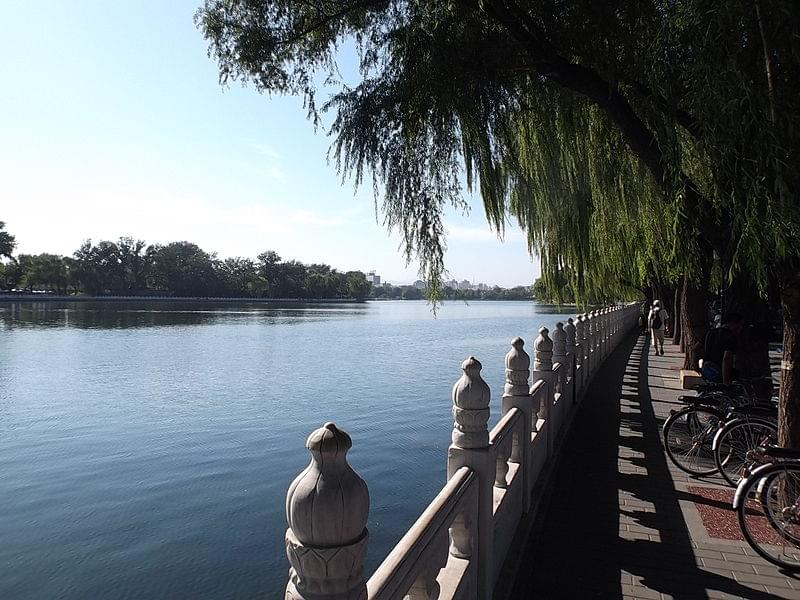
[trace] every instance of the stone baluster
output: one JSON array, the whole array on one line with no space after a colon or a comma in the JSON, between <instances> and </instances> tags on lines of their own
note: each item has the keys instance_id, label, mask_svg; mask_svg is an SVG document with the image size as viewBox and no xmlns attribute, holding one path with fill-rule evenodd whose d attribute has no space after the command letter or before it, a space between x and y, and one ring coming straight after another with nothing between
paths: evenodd
<instances>
[{"instance_id":1,"label":"stone baluster","mask_svg":"<svg viewBox=\"0 0 800 600\"><path fill-rule=\"evenodd\" d=\"M560 394L564 393L566 388L567 378L569 374L568 368L569 368L566 352L566 333L564 330L562 322L557 322L556 327L552 337L553 347L553 354L552 359L554 363L558 362L560 366L557 379L556 390Z\"/></svg>"},{"instance_id":2,"label":"stone baluster","mask_svg":"<svg viewBox=\"0 0 800 600\"><path fill-rule=\"evenodd\" d=\"M616 348L616 341L618 337L619 330L618 323L619 310L617 306L613 306L611 310L612 336L612 343Z\"/></svg>"},{"instance_id":3,"label":"stone baluster","mask_svg":"<svg viewBox=\"0 0 800 600\"><path fill-rule=\"evenodd\" d=\"M352 445L350 436L332 423L328 423L310 434L306 444L312 455L310 464L291 484L287 493L286 512L289 527L286 533L286 550L291 565L285 600L361 600L366 598L366 584L363 574L363 563L367 548L368 534L366 527L369 509L369 495L367 485L347 463L346 454Z\"/></svg>"},{"instance_id":4,"label":"stone baluster","mask_svg":"<svg viewBox=\"0 0 800 600\"><path fill-rule=\"evenodd\" d=\"M521 465L523 497L523 511L527 513L530 508L529 479L529 471L531 467L531 432L536 430L535 413L533 409L529 388L530 358L524 349L524 340L518 336L511 343L512 347L505 357L505 383L502 401L502 414L504 415L514 407L523 413L523 424L520 438L515 437L512 446L510 461Z\"/></svg>"},{"instance_id":5,"label":"stone baluster","mask_svg":"<svg viewBox=\"0 0 800 600\"><path fill-rule=\"evenodd\" d=\"M585 370L583 366L584 356L583 335L584 325L580 315L576 315L573 321L575 328L575 371L577 383L577 387L576 398L580 398L584 388L583 376Z\"/></svg>"},{"instance_id":6,"label":"stone baluster","mask_svg":"<svg viewBox=\"0 0 800 600\"><path fill-rule=\"evenodd\" d=\"M554 421L553 407L556 384L556 375L553 371L552 357L553 353L553 343L549 336L549 331L545 326L539 330L539 334L534 343L534 349L533 384L542 379L545 383L544 398L542 402L543 406L534 407L539 417L545 419L545 425L548 457L552 456L555 435L558 433L557 425Z\"/></svg>"},{"instance_id":7,"label":"stone baluster","mask_svg":"<svg viewBox=\"0 0 800 600\"><path fill-rule=\"evenodd\" d=\"M596 364L596 352L595 348L596 336L596 319L592 311L586 312L587 318L587 329L588 344L587 353L588 356L587 361L589 367L587 375L589 380L593 377Z\"/></svg>"},{"instance_id":8,"label":"stone baluster","mask_svg":"<svg viewBox=\"0 0 800 600\"><path fill-rule=\"evenodd\" d=\"M451 528L451 554L462 558L471 557L475 564L477 585L476 596L479 600L489 600L492 594L493 544L493 500L496 465L490 451L487 424L489 417L490 389L480 375L482 365L476 358L470 357L462 363L463 376L455 383L452 394L454 423L451 445L448 450L448 479L462 466L467 466L475 472L478 486L476 514L457 519ZM472 544L469 543L471 533Z\"/></svg>"},{"instance_id":9,"label":"stone baluster","mask_svg":"<svg viewBox=\"0 0 800 600\"><path fill-rule=\"evenodd\" d=\"M446 567L448 552L448 543L449 539L447 533L444 532L436 537L431 543L430 551L427 552L422 571L406 594L405 599L410 600L426 600L435 599L440 597L440 587L437 578L442 568Z\"/></svg>"},{"instance_id":10,"label":"stone baluster","mask_svg":"<svg viewBox=\"0 0 800 600\"><path fill-rule=\"evenodd\" d=\"M568 367L567 371L571 381L572 398L569 400L575 405L578 391L578 385L576 379L576 359L577 355L576 336L576 327L572 318L570 317L564 326L564 330L566 335L566 351Z\"/></svg>"},{"instance_id":11,"label":"stone baluster","mask_svg":"<svg viewBox=\"0 0 800 600\"><path fill-rule=\"evenodd\" d=\"M587 315L584 313L578 316L580 327L578 341L580 347L581 359L581 389L584 391L589 379L589 349L588 328Z\"/></svg>"},{"instance_id":12,"label":"stone baluster","mask_svg":"<svg viewBox=\"0 0 800 600\"><path fill-rule=\"evenodd\" d=\"M605 306L599 310L600 330L601 362L606 358L608 349L608 333L607 312Z\"/></svg>"},{"instance_id":13,"label":"stone baluster","mask_svg":"<svg viewBox=\"0 0 800 600\"><path fill-rule=\"evenodd\" d=\"M595 374L598 371L602 362L602 337L603 333L602 326L602 316L598 308L594 310L595 346L596 351L595 362Z\"/></svg>"},{"instance_id":14,"label":"stone baluster","mask_svg":"<svg viewBox=\"0 0 800 600\"><path fill-rule=\"evenodd\" d=\"M512 443L512 439L506 439L495 449L496 453L495 481L493 486L503 489L507 489L507 475L509 470L509 466L508 462L512 451L511 447Z\"/></svg>"}]
</instances>

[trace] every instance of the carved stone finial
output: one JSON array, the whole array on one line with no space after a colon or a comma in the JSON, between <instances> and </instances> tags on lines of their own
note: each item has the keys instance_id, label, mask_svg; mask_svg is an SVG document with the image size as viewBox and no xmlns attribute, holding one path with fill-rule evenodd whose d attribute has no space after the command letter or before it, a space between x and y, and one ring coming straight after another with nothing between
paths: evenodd
<instances>
[{"instance_id":1,"label":"carved stone finial","mask_svg":"<svg viewBox=\"0 0 800 600\"><path fill-rule=\"evenodd\" d=\"M524 349L524 340L518 336L512 342L512 349L506 354L505 361L505 372L506 380L504 388L504 395L508 396L515 395L525 395L529 392L528 380L530 365L530 357Z\"/></svg>"},{"instance_id":2,"label":"carved stone finial","mask_svg":"<svg viewBox=\"0 0 800 600\"><path fill-rule=\"evenodd\" d=\"M585 316L582 314L576 316L576 335L578 343L583 343L586 339L586 329Z\"/></svg>"},{"instance_id":3,"label":"carved stone finial","mask_svg":"<svg viewBox=\"0 0 800 600\"><path fill-rule=\"evenodd\" d=\"M563 323L559 321L556 325L556 329L553 333L552 339L553 343L553 355L561 357L566 355L566 341L567 337L563 327Z\"/></svg>"},{"instance_id":4,"label":"carved stone finial","mask_svg":"<svg viewBox=\"0 0 800 600\"><path fill-rule=\"evenodd\" d=\"M489 435L487 427L489 416L490 388L479 374L483 366L475 357L470 357L462 363L463 376L455 383L452 391L454 426L452 437L453 445L462 448L483 448L489 446Z\"/></svg>"},{"instance_id":5,"label":"carved stone finial","mask_svg":"<svg viewBox=\"0 0 800 600\"><path fill-rule=\"evenodd\" d=\"M552 362L553 348L553 341L548 337L549 331L546 327L542 327L539 331L539 335L534 343L535 356L534 367L534 371L552 371L553 366Z\"/></svg>"},{"instance_id":6,"label":"carved stone finial","mask_svg":"<svg viewBox=\"0 0 800 600\"><path fill-rule=\"evenodd\" d=\"M567 325L564 325L564 329L566 336L566 341L567 349L571 352L571 348L576 345L576 341L577 329L571 317L567 321Z\"/></svg>"},{"instance_id":7,"label":"carved stone finial","mask_svg":"<svg viewBox=\"0 0 800 600\"><path fill-rule=\"evenodd\" d=\"M330 422L311 433L306 444L312 455L311 463L291 484L287 493L286 512L289 528L286 533L286 549L291 566L285 598L300 599L333 597L354 600L366 598L366 586L363 574L363 562L367 548L368 533L366 526L369 509L369 494L366 484L347 462L346 454L352 445L350 436Z\"/></svg>"}]
</instances>

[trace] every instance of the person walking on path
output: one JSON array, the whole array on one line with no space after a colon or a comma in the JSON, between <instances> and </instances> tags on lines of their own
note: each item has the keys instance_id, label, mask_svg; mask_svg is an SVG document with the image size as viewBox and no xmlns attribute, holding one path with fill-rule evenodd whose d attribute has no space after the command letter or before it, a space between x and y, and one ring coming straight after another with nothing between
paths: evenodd
<instances>
[{"instance_id":1,"label":"person walking on path","mask_svg":"<svg viewBox=\"0 0 800 600\"><path fill-rule=\"evenodd\" d=\"M659 300L655 300L648 316L648 328L650 329L653 348L656 355L664 354L663 348L665 331L667 320L669 316L666 310L662 307Z\"/></svg>"}]
</instances>

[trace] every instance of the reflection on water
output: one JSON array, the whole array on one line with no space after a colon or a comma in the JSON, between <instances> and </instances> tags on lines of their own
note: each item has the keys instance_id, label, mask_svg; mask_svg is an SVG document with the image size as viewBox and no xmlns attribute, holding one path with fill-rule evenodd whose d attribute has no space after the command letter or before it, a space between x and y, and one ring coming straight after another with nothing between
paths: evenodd
<instances>
[{"instance_id":1,"label":"reflection on water","mask_svg":"<svg viewBox=\"0 0 800 600\"><path fill-rule=\"evenodd\" d=\"M309 432L331 419L352 435L351 462L368 483L371 497L367 570L371 572L442 487L452 423L450 392L464 357L475 355L484 363L483 376L492 389L491 423L498 421L504 374L504 356L513 337L524 336L529 352L539 326L555 324L556 309L525 302L451 302L442 306L435 320L425 302L295 305L139 302L0 304L0 598L246 598L279 596L286 579L284 500L289 482L309 463L304 444Z\"/></svg>"},{"instance_id":2,"label":"reflection on water","mask_svg":"<svg viewBox=\"0 0 800 600\"><path fill-rule=\"evenodd\" d=\"M303 320L325 320L366 314L367 305L362 303L308 304L286 303L245 303L233 305L225 302L162 302L142 300L138 301L86 302L34 302L0 303L0 325L6 328L17 327L66 327L107 329L199 325L236 320L253 320L266 323L281 323L290 324Z\"/></svg>"}]
</instances>

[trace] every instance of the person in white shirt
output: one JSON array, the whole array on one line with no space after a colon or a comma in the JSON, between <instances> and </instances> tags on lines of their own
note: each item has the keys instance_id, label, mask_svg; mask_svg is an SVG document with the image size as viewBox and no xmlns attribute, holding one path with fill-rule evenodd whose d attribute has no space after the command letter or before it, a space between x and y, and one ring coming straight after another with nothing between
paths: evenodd
<instances>
[{"instance_id":1,"label":"person in white shirt","mask_svg":"<svg viewBox=\"0 0 800 600\"><path fill-rule=\"evenodd\" d=\"M666 310L662 307L659 300L655 300L649 313L648 318L648 327L651 332L652 345L656 355L665 353L663 349L665 329L669 316Z\"/></svg>"}]
</instances>

